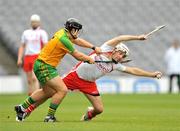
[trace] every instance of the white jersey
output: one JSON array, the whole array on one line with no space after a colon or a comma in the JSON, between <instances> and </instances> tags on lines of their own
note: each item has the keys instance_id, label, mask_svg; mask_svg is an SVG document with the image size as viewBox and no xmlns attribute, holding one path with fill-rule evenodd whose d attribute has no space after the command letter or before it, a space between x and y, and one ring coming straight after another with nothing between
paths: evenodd
<instances>
[{"instance_id":1,"label":"white jersey","mask_svg":"<svg viewBox=\"0 0 180 131\"><path fill-rule=\"evenodd\" d=\"M45 30L43 30L39 28L35 29L37 30L29 29L24 31L21 38L21 43L26 45L25 48L26 46L25 51L25 55L30 55L39 54L40 51L43 45L41 45L48 42L48 36Z\"/></svg>"},{"instance_id":2,"label":"white jersey","mask_svg":"<svg viewBox=\"0 0 180 131\"><path fill-rule=\"evenodd\" d=\"M180 74L180 48L175 49L175 48L172 47L168 49L165 55L165 61L167 65L167 74Z\"/></svg>"},{"instance_id":3,"label":"white jersey","mask_svg":"<svg viewBox=\"0 0 180 131\"><path fill-rule=\"evenodd\" d=\"M119 63L118 64L112 63L100 63L90 64L81 62L83 63L80 64L74 69L77 73L79 77L80 78L85 80L94 82L94 81L108 73L112 72L114 70L124 71L126 68L125 66ZM109 61L111 60L109 59L104 55L103 54L99 55L98 55L94 53L89 57L92 57L94 60ZM101 46L102 52L112 52L114 48L114 47L109 46L109 45L106 44L106 43Z\"/></svg>"}]
</instances>

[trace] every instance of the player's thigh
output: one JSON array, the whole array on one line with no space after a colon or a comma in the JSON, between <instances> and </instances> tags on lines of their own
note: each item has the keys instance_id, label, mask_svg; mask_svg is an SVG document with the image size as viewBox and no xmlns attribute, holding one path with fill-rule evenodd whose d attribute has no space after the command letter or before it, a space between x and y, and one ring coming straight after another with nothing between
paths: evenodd
<instances>
[{"instance_id":1,"label":"player's thigh","mask_svg":"<svg viewBox=\"0 0 180 131\"><path fill-rule=\"evenodd\" d=\"M100 111L101 113L103 110L103 104L100 96L95 96L88 94L84 94L91 103L95 109Z\"/></svg>"},{"instance_id":2,"label":"player's thigh","mask_svg":"<svg viewBox=\"0 0 180 131\"><path fill-rule=\"evenodd\" d=\"M62 79L58 76L55 77L51 79L52 80L47 81L46 86L49 88L51 88L58 92L60 91L67 92L68 90Z\"/></svg>"},{"instance_id":3,"label":"player's thigh","mask_svg":"<svg viewBox=\"0 0 180 131\"><path fill-rule=\"evenodd\" d=\"M45 86L42 88L38 89L34 92L32 93L31 97L36 100L39 101L43 99L46 99L52 96L57 92L51 88L50 88L46 86Z\"/></svg>"}]
</instances>

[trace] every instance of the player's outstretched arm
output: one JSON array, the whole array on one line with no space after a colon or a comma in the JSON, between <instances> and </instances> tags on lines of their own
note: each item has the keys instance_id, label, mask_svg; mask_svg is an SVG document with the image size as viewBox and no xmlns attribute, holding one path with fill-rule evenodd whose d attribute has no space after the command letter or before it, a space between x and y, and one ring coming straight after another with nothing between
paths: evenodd
<instances>
[{"instance_id":1,"label":"player's outstretched arm","mask_svg":"<svg viewBox=\"0 0 180 131\"><path fill-rule=\"evenodd\" d=\"M151 77L160 79L162 77L162 73L158 71L152 72L146 71L139 68L133 67L126 67L126 70L124 72L134 75L138 76Z\"/></svg>"},{"instance_id":2,"label":"player's outstretched arm","mask_svg":"<svg viewBox=\"0 0 180 131\"><path fill-rule=\"evenodd\" d=\"M136 35L138 36L134 35L122 35L118 36L106 42L107 44L114 47L121 42L135 40L146 40L146 35Z\"/></svg>"},{"instance_id":3,"label":"player's outstretched arm","mask_svg":"<svg viewBox=\"0 0 180 131\"><path fill-rule=\"evenodd\" d=\"M77 50L76 50L70 54L75 58L80 61L85 61L91 64L94 64L95 62L91 57L82 53Z\"/></svg>"},{"instance_id":4,"label":"player's outstretched arm","mask_svg":"<svg viewBox=\"0 0 180 131\"><path fill-rule=\"evenodd\" d=\"M89 48L95 50L96 53L99 54L101 53L101 51L100 47L97 47L92 44L89 42L81 38L76 38L78 39L73 40L73 44L74 42L75 44L80 46L83 47Z\"/></svg>"}]
</instances>

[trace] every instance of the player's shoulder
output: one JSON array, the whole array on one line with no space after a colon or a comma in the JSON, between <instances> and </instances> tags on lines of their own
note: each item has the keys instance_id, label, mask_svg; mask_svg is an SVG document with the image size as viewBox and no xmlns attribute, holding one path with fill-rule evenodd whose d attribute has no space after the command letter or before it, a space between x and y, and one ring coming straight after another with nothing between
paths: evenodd
<instances>
[{"instance_id":1,"label":"player's shoulder","mask_svg":"<svg viewBox=\"0 0 180 131\"><path fill-rule=\"evenodd\" d=\"M45 29L40 28L39 31L42 33L47 33Z\"/></svg>"},{"instance_id":2,"label":"player's shoulder","mask_svg":"<svg viewBox=\"0 0 180 131\"><path fill-rule=\"evenodd\" d=\"M101 48L103 52L108 52L113 50L115 48L111 46L106 43L105 43L103 44L102 44L100 48Z\"/></svg>"},{"instance_id":3,"label":"player's shoulder","mask_svg":"<svg viewBox=\"0 0 180 131\"><path fill-rule=\"evenodd\" d=\"M32 30L31 29L27 29L23 31L24 36L26 34L28 34L32 32Z\"/></svg>"},{"instance_id":4,"label":"player's shoulder","mask_svg":"<svg viewBox=\"0 0 180 131\"><path fill-rule=\"evenodd\" d=\"M24 32L28 32L33 30L31 29L28 29L24 30Z\"/></svg>"},{"instance_id":5,"label":"player's shoulder","mask_svg":"<svg viewBox=\"0 0 180 131\"><path fill-rule=\"evenodd\" d=\"M172 53L176 50L172 47L171 47L166 51L168 53Z\"/></svg>"},{"instance_id":6,"label":"player's shoulder","mask_svg":"<svg viewBox=\"0 0 180 131\"><path fill-rule=\"evenodd\" d=\"M56 33L55 31L55 36L59 37L58 38L62 37L66 37L67 35L66 36L66 31L63 29L59 29Z\"/></svg>"}]
</instances>

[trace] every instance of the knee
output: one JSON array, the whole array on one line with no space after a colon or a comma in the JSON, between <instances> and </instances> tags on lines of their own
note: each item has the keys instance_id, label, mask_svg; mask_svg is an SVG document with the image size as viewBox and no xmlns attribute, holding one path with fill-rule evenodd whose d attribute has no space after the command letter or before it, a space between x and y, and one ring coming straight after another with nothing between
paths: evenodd
<instances>
[{"instance_id":1,"label":"knee","mask_svg":"<svg viewBox=\"0 0 180 131\"><path fill-rule=\"evenodd\" d=\"M28 77L27 80L28 84L29 84L33 83L37 81L37 78L35 77Z\"/></svg>"},{"instance_id":2,"label":"knee","mask_svg":"<svg viewBox=\"0 0 180 131\"><path fill-rule=\"evenodd\" d=\"M68 93L68 89L64 88L58 91L59 94L64 96Z\"/></svg>"},{"instance_id":3,"label":"knee","mask_svg":"<svg viewBox=\"0 0 180 131\"><path fill-rule=\"evenodd\" d=\"M35 82L37 81L37 78L36 77L32 77L32 81Z\"/></svg>"},{"instance_id":4,"label":"knee","mask_svg":"<svg viewBox=\"0 0 180 131\"><path fill-rule=\"evenodd\" d=\"M67 87L66 87L62 89L62 92L66 94L68 93L68 91Z\"/></svg>"},{"instance_id":5,"label":"knee","mask_svg":"<svg viewBox=\"0 0 180 131\"><path fill-rule=\"evenodd\" d=\"M29 78L27 78L28 85L29 84L33 83L31 82L33 81Z\"/></svg>"}]
</instances>

